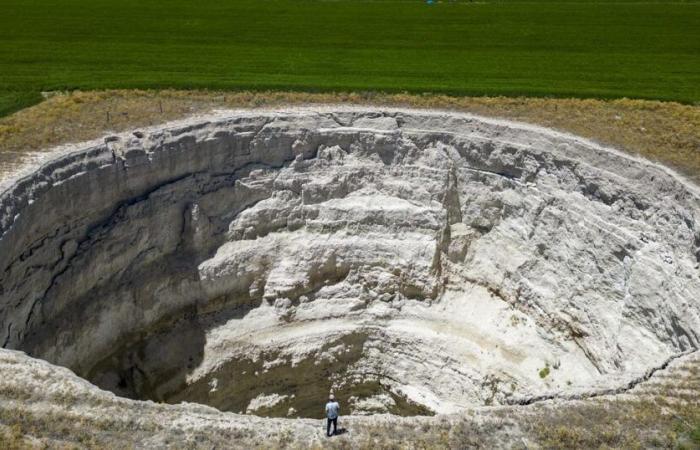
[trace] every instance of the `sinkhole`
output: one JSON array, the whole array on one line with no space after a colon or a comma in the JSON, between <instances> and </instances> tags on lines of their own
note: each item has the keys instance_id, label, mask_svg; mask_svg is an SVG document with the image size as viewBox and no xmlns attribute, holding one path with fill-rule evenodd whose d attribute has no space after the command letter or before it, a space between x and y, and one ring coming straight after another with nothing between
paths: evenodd
<instances>
[{"instance_id":1,"label":"sinkhole","mask_svg":"<svg viewBox=\"0 0 700 450\"><path fill-rule=\"evenodd\" d=\"M415 415L456 412L474 406L518 403L537 396L574 394L625 385L676 354L698 347L700 324L700 236L698 190L664 168L577 137L538 127L457 113L332 107L273 111L225 111L53 151L50 158L0 185L0 343L69 369L98 386L128 398L171 403L195 402L238 413L285 417L322 417L324 400L331 390L340 400L344 413Z\"/></svg>"}]
</instances>

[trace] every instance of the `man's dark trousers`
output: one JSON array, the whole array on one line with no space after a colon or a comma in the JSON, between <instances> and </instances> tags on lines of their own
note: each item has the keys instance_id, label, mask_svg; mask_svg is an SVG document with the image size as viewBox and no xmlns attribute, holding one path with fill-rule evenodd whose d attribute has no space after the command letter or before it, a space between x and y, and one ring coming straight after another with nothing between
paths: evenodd
<instances>
[{"instance_id":1,"label":"man's dark trousers","mask_svg":"<svg viewBox=\"0 0 700 450\"><path fill-rule=\"evenodd\" d=\"M328 418L327 421L327 435L330 436L331 436L330 430L331 428L331 424L333 424L333 435L335 435L337 431L337 418L332 418L334 419Z\"/></svg>"}]
</instances>

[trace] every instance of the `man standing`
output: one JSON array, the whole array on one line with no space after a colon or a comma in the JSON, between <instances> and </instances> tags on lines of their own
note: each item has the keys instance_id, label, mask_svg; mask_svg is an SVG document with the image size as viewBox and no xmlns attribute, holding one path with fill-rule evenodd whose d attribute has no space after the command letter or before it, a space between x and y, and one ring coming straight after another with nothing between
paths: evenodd
<instances>
[{"instance_id":1,"label":"man standing","mask_svg":"<svg viewBox=\"0 0 700 450\"><path fill-rule=\"evenodd\" d=\"M330 394L328 403L326 404L325 409L326 414L327 418L327 436L329 437L336 434L337 430L337 420L339 413L339 404L336 400L333 394ZM331 423L333 426L333 434L330 433L331 427Z\"/></svg>"}]
</instances>

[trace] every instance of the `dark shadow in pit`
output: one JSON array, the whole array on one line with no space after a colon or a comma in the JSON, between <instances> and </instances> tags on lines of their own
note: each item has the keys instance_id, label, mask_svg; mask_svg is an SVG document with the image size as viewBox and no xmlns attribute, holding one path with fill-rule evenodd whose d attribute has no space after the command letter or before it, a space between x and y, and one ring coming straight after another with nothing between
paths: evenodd
<instances>
[{"instance_id":1,"label":"dark shadow in pit","mask_svg":"<svg viewBox=\"0 0 700 450\"><path fill-rule=\"evenodd\" d=\"M324 418L324 407L329 392L333 390L346 414L358 411L353 405L362 400L380 395L390 399L388 407L375 411L406 416L433 414L430 410L391 391L380 374L352 374L347 369L362 358L367 335L363 333L353 333L338 338L307 354L303 361L291 362L291 357L272 351L261 352L256 360L240 358L227 362L203 379L188 385L166 400L170 402L186 401L204 403L224 411L253 414L268 417L299 417ZM345 351L329 356L327 351L335 347L343 347ZM374 412L364 409L364 413Z\"/></svg>"},{"instance_id":2,"label":"dark shadow in pit","mask_svg":"<svg viewBox=\"0 0 700 450\"><path fill-rule=\"evenodd\" d=\"M217 313L215 321L191 309L183 312L179 319L165 320L148 336L136 336L100 362L84 377L102 388L128 398L170 403L191 402L206 404L221 410L270 417L297 417L322 418L328 393L332 390L341 403L344 414L361 413L389 413L403 416L432 415L432 411L392 391L386 384L381 374L352 374L347 369L362 359L367 333L353 333L338 338L309 353L302 361L292 362L289 356L272 351L261 351L255 359L242 358L231 360L194 383L187 383L186 379L202 360L206 330L218 323L245 315L260 303L253 303ZM356 407L361 401L378 396L386 399L386 407L376 410ZM328 350L340 346L346 350L329 356Z\"/></svg>"},{"instance_id":3,"label":"dark shadow in pit","mask_svg":"<svg viewBox=\"0 0 700 450\"><path fill-rule=\"evenodd\" d=\"M187 377L201 364L206 343L206 332L212 325L205 314L200 313L196 305L192 305L166 317L150 328L147 333L135 333L121 340L121 345L104 358L99 361L87 372L80 375L103 389L111 391L120 396L134 399L167 402L186 385ZM227 309L226 314L227 319L241 318L253 309L261 305L259 300L248 299L246 302ZM199 401L195 399L189 401Z\"/></svg>"}]
</instances>

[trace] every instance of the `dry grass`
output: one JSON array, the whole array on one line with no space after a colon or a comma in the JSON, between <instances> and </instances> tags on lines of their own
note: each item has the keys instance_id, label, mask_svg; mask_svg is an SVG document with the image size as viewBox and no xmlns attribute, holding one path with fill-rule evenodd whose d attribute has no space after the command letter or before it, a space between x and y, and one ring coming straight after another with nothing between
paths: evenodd
<instances>
[{"instance_id":1,"label":"dry grass","mask_svg":"<svg viewBox=\"0 0 700 450\"><path fill-rule=\"evenodd\" d=\"M517 448L572 449L607 448L660 448L699 449L700 406L697 395L689 401L675 401L674 388L698 381L693 375L678 374L659 390L660 395L653 397L604 398L579 402L534 405L530 407L486 411L477 416L473 414L423 419L422 423L402 424L387 419L359 418L340 425L349 427L349 433L322 441L322 445L312 448L360 449ZM136 447L147 438L168 433L176 447L218 448L234 442L241 447L270 449L284 448L297 449L310 448L308 436L296 434L289 428L272 429L264 440L260 442L260 435L243 431L214 429L189 430L187 436L180 430L157 426L144 428L142 424L163 418L144 408L138 422L131 419L102 422L99 418L78 416L68 410L60 412L35 414L28 411L8 411L0 407L0 448L40 448L47 444L50 448L124 448Z\"/></svg>"},{"instance_id":2,"label":"dry grass","mask_svg":"<svg viewBox=\"0 0 700 450\"><path fill-rule=\"evenodd\" d=\"M673 167L689 176L700 178L700 107L669 102L634 100L593 100L491 97L454 97L439 95L381 94L373 93L343 93L245 92L112 90L50 95L43 103L0 119L0 166L14 163L28 152L39 151L59 144L96 138L108 132L152 125L217 108L247 107L252 108L290 105L334 103L448 109L529 122L570 132L638 154Z\"/></svg>"},{"instance_id":3,"label":"dry grass","mask_svg":"<svg viewBox=\"0 0 700 450\"><path fill-rule=\"evenodd\" d=\"M675 369L657 378L658 384L652 383L632 398L608 398L566 405L560 409L542 408L528 430L543 448L655 448L700 449L700 393L697 389L700 367L700 360L693 359L680 369Z\"/></svg>"},{"instance_id":4,"label":"dry grass","mask_svg":"<svg viewBox=\"0 0 700 450\"><path fill-rule=\"evenodd\" d=\"M8 450L16 450L33 448L22 429L19 425L16 424L9 427L0 425L0 448Z\"/></svg>"}]
</instances>

